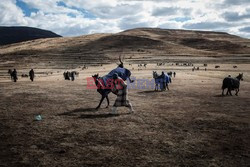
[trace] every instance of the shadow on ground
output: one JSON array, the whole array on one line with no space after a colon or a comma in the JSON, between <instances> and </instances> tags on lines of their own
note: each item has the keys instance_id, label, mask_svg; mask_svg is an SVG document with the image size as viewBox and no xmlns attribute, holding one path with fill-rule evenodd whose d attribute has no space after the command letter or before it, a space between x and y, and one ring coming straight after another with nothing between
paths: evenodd
<instances>
[{"instance_id":1,"label":"shadow on ground","mask_svg":"<svg viewBox=\"0 0 250 167\"><path fill-rule=\"evenodd\" d=\"M147 90L145 91L138 92L139 94L142 93L150 94L151 93L157 93L162 91L149 90Z\"/></svg>"},{"instance_id":2,"label":"shadow on ground","mask_svg":"<svg viewBox=\"0 0 250 167\"><path fill-rule=\"evenodd\" d=\"M88 112L94 112L98 111L94 108L79 108L77 109L73 109L75 110L65 112L57 115L59 116L63 116L64 115L69 116L73 116L76 114L74 113Z\"/></svg>"},{"instance_id":3,"label":"shadow on ground","mask_svg":"<svg viewBox=\"0 0 250 167\"><path fill-rule=\"evenodd\" d=\"M122 114L113 114L107 113L103 113L101 114L84 114L79 117L79 118L84 119L92 119L105 118L116 117ZM123 113L122 115L124 115Z\"/></svg>"},{"instance_id":4,"label":"shadow on ground","mask_svg":"<svg viewBox=\"0 0 250 167\"><path fill-rule=\"evenodd\" d=\"M80 113L85 113L87 114L81 114L79 117L79 118L84 119L91 119L102 118L106 118L115 117L123 115L128 115L131 113L120 113L116 114L106 113L95 113L98 111L103 110L101 109L96 110L95 108L77 108L79 109L75 109L71 111L65 112L57 115L60 116L78 116L75 114ZM88 111L90 113L87 113Z\"/></svg>"},{"instance_id":5,"label":"shadow on ground","mask_svg":"<svg viewBox=\"0 0 250 167\"><path fill-rule=\"evenodd\" d=\"M235 95L226 95L218 94L220 95L216 95L213 97L233 97ZM237 97L236 94L235 96Z\"/></svg>"}]
</instances>

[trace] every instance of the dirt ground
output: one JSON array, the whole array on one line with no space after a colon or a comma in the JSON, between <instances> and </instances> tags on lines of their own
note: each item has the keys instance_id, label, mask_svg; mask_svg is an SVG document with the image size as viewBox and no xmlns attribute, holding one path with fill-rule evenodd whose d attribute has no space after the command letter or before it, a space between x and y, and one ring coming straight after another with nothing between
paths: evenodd
<instances>
[{"instance_id":1,"label":"dirt ground","mask_svg":"<svg viewBox=\"0 0 250 167\"><path fill-rule=\"evenodd\" d=\"M207 166L212 167L223 166L227 167L250 166L250 95L250 78L250 71L249 64L240 64L236 70L232 64L222 64L220 69L214 69L215 64L209 64L206 72L203 67L198 71L192 72L191 67L176 66L168 65L158 67L154 64L149 64L147 68L138 71L137 65L129 66L133 75L138 79L152 79L152 70L163 71L176 71L177 75L169 86L170 90L165 92L156 92L152 89L129 89L129 97L136 112L130 115L127 108L119 108L116 116L109 114L116 95L110 94L111 107L105 109L106 100L98 111L94 109L98 104L101 97L95 90L86 89L86 78L96 73L103 75L116 66L115 64L95 67L80 71L79 77L73 82L64 80L62 75L63 71L59 71L45 77L36 77L33 83L27 78L20 78L16 84L7 79L0 80L0 167L11 166L103 166L111 167L134 166L198 166ZM244 81L241 81L239 96L221 96L221 87L222 79L229 75L235 76L240 72L244 72ZM37 122L34 117L40 113L42 120Z\"/></svg>"}]
</instances>

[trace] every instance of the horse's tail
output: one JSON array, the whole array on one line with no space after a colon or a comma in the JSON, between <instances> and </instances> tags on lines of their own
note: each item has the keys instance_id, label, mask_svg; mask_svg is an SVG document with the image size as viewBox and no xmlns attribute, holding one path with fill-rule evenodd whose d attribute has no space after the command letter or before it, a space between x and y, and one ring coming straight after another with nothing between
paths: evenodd
<instances>
[{"instance_id":1,"label":"horse's tail","mask_svg":"<svg viewBox=\"0 0 250 167\"><path fill-rule=\"evenodd\" d=\"M226 78L223 79L225 80L223 80L221 89L223 90L227 87L226 84L227 86L226 82Z\"/></svg>"}]
</instances>

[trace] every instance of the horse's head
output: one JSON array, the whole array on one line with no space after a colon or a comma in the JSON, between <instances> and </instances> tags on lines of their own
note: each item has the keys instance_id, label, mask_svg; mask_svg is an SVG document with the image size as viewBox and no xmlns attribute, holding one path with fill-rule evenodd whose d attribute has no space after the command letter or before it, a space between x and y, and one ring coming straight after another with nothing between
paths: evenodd
<instances>
[{"instance_id":1,"label":"horse's head","mask_svg":"<svg viewBox=\"0 0 250 167\"><path fill-rule=\"evenodd\" d=\"M91 76L95 79L93 80L97 80L99 78L99 74L96 74L94 75Z\"/></svg>"},{"instance_id":2,"label":"horse's head","mask_svg":"<svg viewBox=\"0 0 250 167\"><path fill-rule=\"evenodd\" d=\"M239 81L242 80L243 82L243 73L238 73L240 74L236 77Z\"/></svg>"},{"instance_id":3,"label":"horse's head","mask_svg":"<svg viewBox=\"0 0 250 167\"><path fill-rule=\"evenodd\" d=\"M155 71L153 71L153 78L157 78L158 76L157 72Z\"/></svg>"},{"instance_id":4,"label":"horse's head","mask_svg":"<svg viewBox=\"0 0 250 167\"><path fill-rule=\"evenodd\" d=\"M243 73L239 73L238 78L237 76L238 79L243 81Z\"/></svg>"}]
</instances>

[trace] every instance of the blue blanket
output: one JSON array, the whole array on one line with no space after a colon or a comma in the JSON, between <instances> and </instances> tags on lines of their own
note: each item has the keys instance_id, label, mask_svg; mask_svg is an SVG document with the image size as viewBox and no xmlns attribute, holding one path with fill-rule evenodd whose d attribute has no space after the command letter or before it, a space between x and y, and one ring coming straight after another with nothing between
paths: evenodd
<instances>
[{"instance_id":1,"label":"blue blanket","mask_svg":"<svg viewBox=\"0 0 250 167\"><path fill-rule=\"evenodd\" d=\"M108 79L112 79L114 74L117 73L119 77L123 79L124 81L128 79L126 78L129 78L131 74L131 73L128 69L119 67L116 68L111 71L106 75L101 78L103 79L105 86L106 84Z\"/></svg>"},{"instance_id":2,"label":"blue blanket","mask_svg":"<svg viewBox=\"0 0 250 167\"><path fill-rule=\"evenodd\" d=\"M166 74L166 83L171 83L171 77L170 76Z\"/></svg>"}]
</instances>

